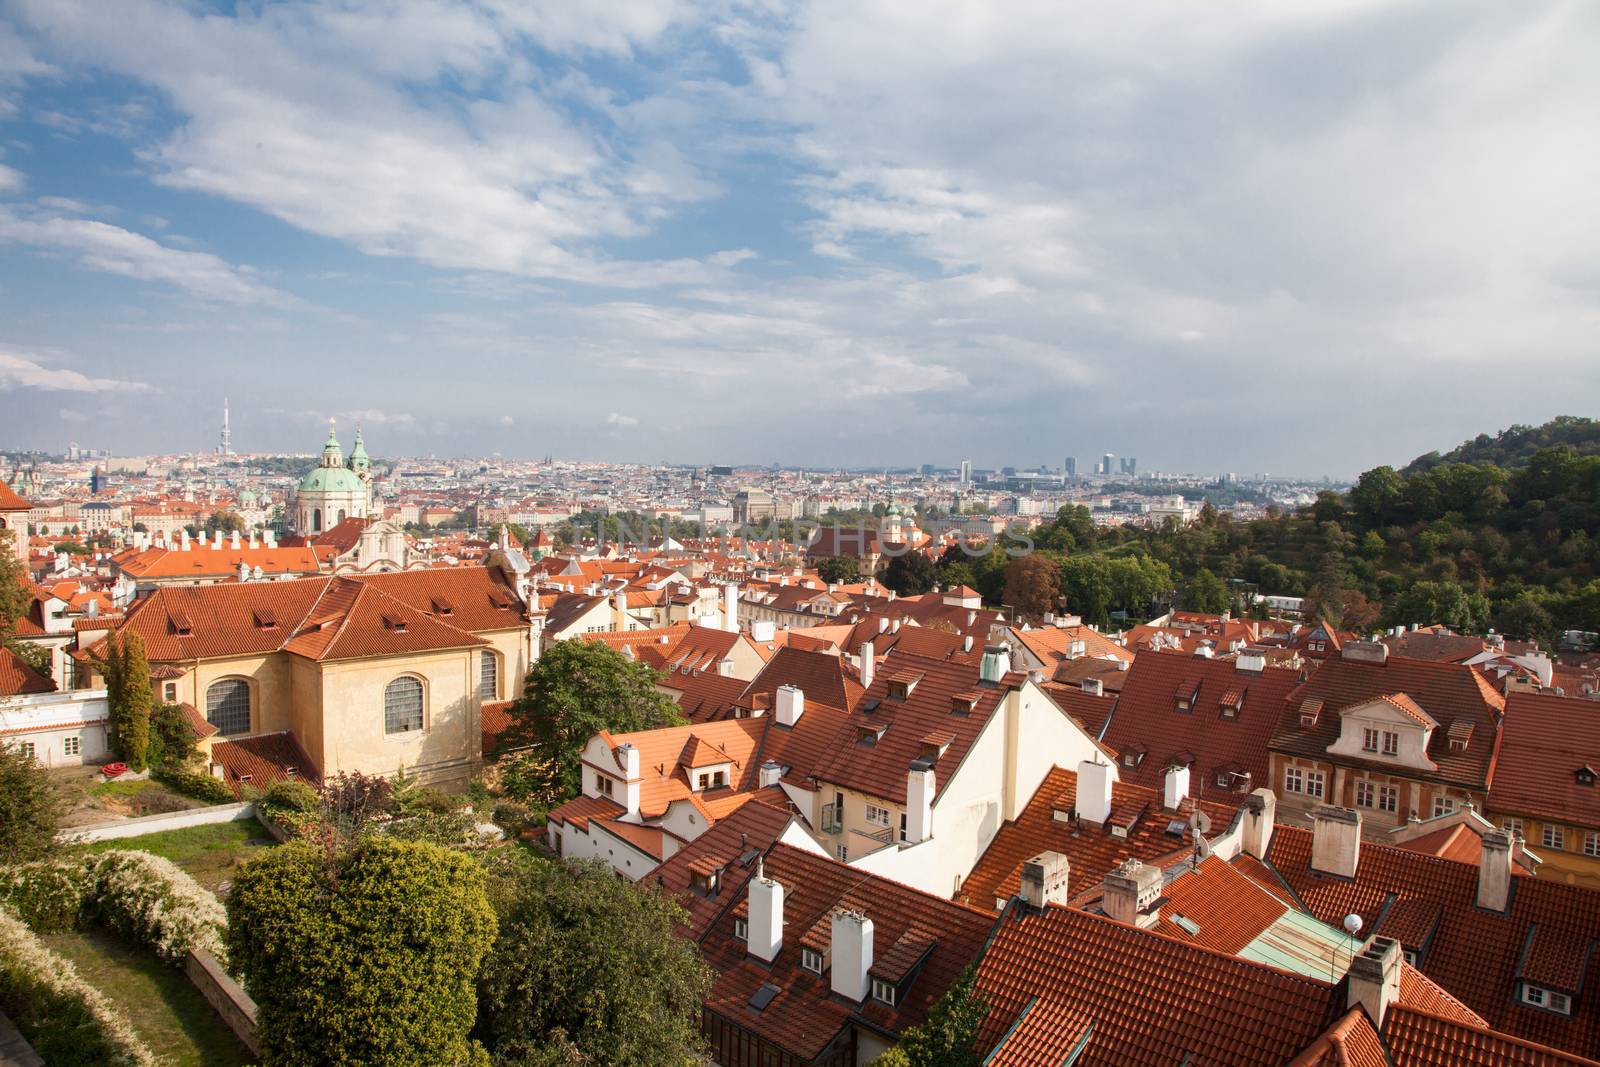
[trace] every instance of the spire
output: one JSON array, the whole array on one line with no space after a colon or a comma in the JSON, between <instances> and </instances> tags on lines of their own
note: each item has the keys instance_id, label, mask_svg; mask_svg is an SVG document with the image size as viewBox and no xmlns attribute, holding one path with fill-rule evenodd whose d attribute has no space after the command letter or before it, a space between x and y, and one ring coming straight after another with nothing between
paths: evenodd
<instances>
[{"instance_id":1,"label":"spire","mask_svg":"<svg viewBox=\"0 0 1600 1067\"><path fill-rule=\"evenodd\" d=\"M349 468L365 482L370 479L371 462L364 447L360 426L358 424L350 456Z\"/></svg>"},{"instance_id":2,"label":"spire","mask_svg":"<svg viewBox=\"0 0 1600 1067\"><path fill-rule=\"evenodd\" d=\"M224 408L218 449L218 453L223 456L232 455L231 444L231 434L229 422L229 407L228 398L224 396Z\"/></svg>"},{"instance_id":3,"label":"spire","mask_svg":"<svg viewBox=\"0 0 1600 1067\"><path fill-rule=\"evenodd\" d=\"M336 467L343 466L343 456L341 447L336 437L334 419L329 418L329 433L322 454L321 467Z\"/></svg>"}]
</instances>

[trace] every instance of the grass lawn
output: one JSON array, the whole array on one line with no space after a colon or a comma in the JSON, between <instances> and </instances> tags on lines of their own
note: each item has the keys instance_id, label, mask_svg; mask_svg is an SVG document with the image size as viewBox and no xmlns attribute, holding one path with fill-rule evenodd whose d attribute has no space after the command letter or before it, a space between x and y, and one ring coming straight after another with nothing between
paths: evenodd
<instances>
[{"instance_id":1,"label":"grass lawn","mask_svg":"<svg viewBox=\"0 0 1600 1067\"><path fill-rule=\"evenodd\" d=\"M152 951L130 947L109 932L89 931L44 935L42 940L53 950L71 961L83 977L113 1001L129 1018L137 1032L163 1062L178 1067L235 1067L256 1062L246 1047L242 1045L178 967L161 961Z\"/></svg>"},{"instance_id":2,"label":"grass lawn","mask_svg":"<svg viewBox=\"0 0 1600 1067\"><path fill-rule=\"evenodd\" d=\"M98 842L87 847L93 852L112 850L142 850L161 856L174 862L207 888L216 891L221 884L232 879L239 866L275 843L265 829L252 818Z\"/></svg>"}]
</instances>

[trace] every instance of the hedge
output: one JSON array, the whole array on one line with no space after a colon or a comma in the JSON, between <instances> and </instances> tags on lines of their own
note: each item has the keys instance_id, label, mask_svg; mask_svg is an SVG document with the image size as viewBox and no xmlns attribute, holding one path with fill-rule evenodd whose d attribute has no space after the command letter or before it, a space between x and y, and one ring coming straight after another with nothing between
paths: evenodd
<instances>
[{"instance_id":1,"label":"hedge","mask_svg":"<svg viewBox=\"0 0 1600 1067\"><path fill-rule=\"evenodd\" d=\"M71 963L45 947L28 927L6 907L0 905L0 1006L43 1059L54 1067L156 1067L159 1061L133 1030L125 1016L106 997L80 977Z\"/></svg>"},{"instance_id":2,"label":"hedge","mask_svg":"<svg viewBox=\"0 0 1600 1067\"><path fill-rule=\"evenodd\" d=\"M208 774L195 771L175 768L162 768L152 773L155 779L180 794L214 804L233 803L237 799L231 789L223 781Z\"/></svg>"},{"instance_id":3,"label":"hedge","mask_svg":"<svg viewBox=\"0 0 1600 1067\"><path fill-rule=\"evenodd\" d=\"M106 926L133 942L150 947L169 962L181 962L190 950L206 950L226 966L226 912L220 901L169 860L145 852L116 850L71 859L25 864L0 872L0 904L13 907L22 920L37 931L48 932L92 926Z\"/></svg>"}]
</instances>

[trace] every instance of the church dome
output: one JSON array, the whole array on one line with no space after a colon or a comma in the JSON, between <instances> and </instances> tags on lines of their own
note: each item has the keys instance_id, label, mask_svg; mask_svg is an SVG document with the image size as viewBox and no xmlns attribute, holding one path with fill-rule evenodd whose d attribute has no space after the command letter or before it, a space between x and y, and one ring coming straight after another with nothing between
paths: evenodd
<instances>
[{"instance_id":1,"label":"church dome","mask_svg":"<svg viewBox=\"0 0 1600 1067\"><path fill-rule=\"evenodd\" d=\"M325 492L336 493L341 492L364 493L365 487L357 475L346 467L317 467L307 474L300 484L299 489L300 493L313 492Z\"/></svg>"}]
</instances>

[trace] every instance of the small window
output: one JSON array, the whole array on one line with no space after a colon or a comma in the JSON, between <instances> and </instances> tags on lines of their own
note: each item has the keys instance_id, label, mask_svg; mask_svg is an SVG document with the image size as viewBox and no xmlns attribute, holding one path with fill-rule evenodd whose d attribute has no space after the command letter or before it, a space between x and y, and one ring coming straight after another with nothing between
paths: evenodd
<instances>
[{"instance_id":1,"label":"small window","mask_svg":"<svg viewBox=\"0 0 1600 1067\"><path fill-rule=\"evenodd\" d=\"M1590 831L1585 834L1583 853L1589 857L1600 857L1600 832Z\"/></svg>"},{"instance_id":2,"label":"small window","mask_svg":"<svg viewBox=\"0 0 1600 1067\"><path fill-rule=\"evenodd\" d=\"M1453 813L1456 808L1456 802L1454 798L1445 795L1435 796L1433 803L1433 817L1439 817Z\"/></svg>"},{"instance_id":3,"label":"small window","mask_svg":"<svg viewBox=\"0 0 1600 1067\"><path fill-rule=\"evenodd\" d=\"M1321 771L1305 771L1305 792L1307 796L1319 799L1323 798L1324 792L1325 774Z\"/></svg>"},{"instance_id":4,"label":"small window","mask_svg":"<svg viewBox=\"0 0 1600 1067\"><path fill-rule=\"evenodd\" d=\"M1398 754L1398 742L1399 736L1396 732L1384 731L1382 739L1382 750L1384 755L1389 756L1394 756Z\"/></svg>"},{"instance_id":5,"label":"small window","mask_svg":"<svg viewBox=\"0 0 1600 1067\"><path fill-rule=\"evenodd\" d=\"M386 687L384 697L384 717L385 733L390 735L420 732L424 726L423 687L421 681L408 675L394 678Z\"/></svg>"},{"instance_id":6,"label":"small window","mask_svg":"<svg viewBox=\"0 0 1600 1067\"><path fill-rule=\"evenodd\" d=\"M34 742L19 742L19 748L23 756L30 759L36 759L36 746Z\"/></svg>"},{"instance_id":7,"label":"small window","mask_svg":"<svg viewBox=\"0 0 1600 1067\"><path fill-rule=\"evenodd\" d=\"M1375 784L1369 781L1362 780L1356 782L1354 793L1356 806L1370 808L1375 806L1376 793Z\"/></svg>"},{"instance_id":8,"label":"small window","mask_svg":"<svg viewBox=\"0 0 1600 1067\"><path fill-rule=\"evenodd\" d=\"M824 972L824 959L820 953L810 948L802 948L801 958L802 966L805 970L820 975Z\"/></svg>"},{"instance_id":9,"label":"small window","mask_svg":"<svg viewBox=\"0 0 1600 1067\"><path fill-rule=\"evenodd\" d=\"M865 817L868 823L886 827L890 825L890 812L882 807L869 803L865 807Z\"/></svg>"},{"instance_id":10,"label":"small window","mask_svg":"<svg viewBox=\"0 0 1600 1067\"><path fill-rule=\"evenodd\" d=\"M490 701L498 700L498 659L493 651L483 650L480 654L480 667L478 691L480 699Z\"/></svg>"},{"instance_id":11,"label":"small window","mask_svg":"<svg viewBox=\"0 0 1600 1067\"><path fill-rule=\"evenodd\" d=\"M1560 826L1546 824L1543 829L1541 841L1544 848L1548 849L1565 850L1565 829Z\"/></svg>"},{"instance_id":12,"label":"small window","mask_svg":"<svg viewBox=\"0 0 1600 1067\"><path fill-rule=\"evenodd\" d=\"M81 743L80 738L76 736L63 738L63 751L65 755L72 756L80 755L81 749Z\"/></svg>"},{"instance_id":13,"label":"small window","mask_svg":"<svg viewBox=\"0 0 1600 1067\"><path fill-rule=\"evenodd\" d=\"M176 682L163 682L163 699L165 703L176 703L178 695L178 687Z\"/></svg>"},{"instance_id":14,"label":"small window","mask_svg":"<svg viewBox=\"0 0 1600 1067\"><path fill-rule=\"evenodd\" d=\"M697 790L702 791L709 788L711 779L709 774L701 773L697 779Z\"/></svg>"},{"instance_id":15,"label":"small window","mask_svg":"<svg viewBox=\"0 0 1600 1067\"><path fill-rule=\"evenodd\" d=\"M1372 728L1363 728L1363 751L1370 752L1376 753L1379 749L1379 730Z\"/></svg>"},{"instance_id":16,"label":"small window","mask_svg":"<svg viewBox=\"0 0 1600 1067\"><path fill-rule=\"evenodd\" d=\"M1285 769L1284 788L1286 792L1299 794L1304 792L1304 773L1299 767L1289 767Z\"/></svg>"},{"instance_id":17,"label":"small window","mask_svg":"<svg viewBox=\"0 0 1600 1067\"><path fill-rule=\"evenodd\" d=\"M1380 786L1378 801L1378 809L1383 812L1392 813L1397 812L1398 794L1398 787L1391 785Z\"/></svg>"},{"instance_id":18,"label":"small window","mask_svg":"<svg viewBox=\"0 0 1600 1067\"><path fill-rule=\"evenodd\" d=\"M734 921L734 937L739 940L748 940L748 921L744 918L736 917Z\"/></svg>"},{"instance_id":19,"label":"small window","mask_svg":"<svg viewBox=\"0 0 1600 1067\"><path fill-rule=\"evenodd\" d=\"M897 991L894 985L882 979L872 978L872 998L890 1006L895 1005Z\"/></svg>"},{"instance_id":20,"label":"small window","mask_svg":"<svg viewBox=\"0 0 1600 1067\"><path fill-rule=\"evenodd\" d=\"M596 772L595 779L595 783L597 791L601 796L612 797L614 787L612 779Z\"/></svg>"}]
</instances>

